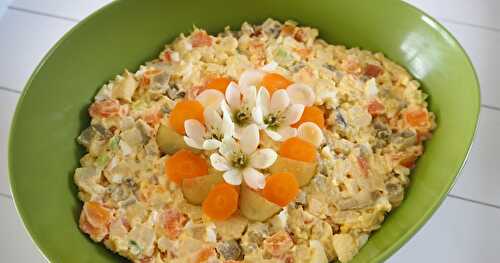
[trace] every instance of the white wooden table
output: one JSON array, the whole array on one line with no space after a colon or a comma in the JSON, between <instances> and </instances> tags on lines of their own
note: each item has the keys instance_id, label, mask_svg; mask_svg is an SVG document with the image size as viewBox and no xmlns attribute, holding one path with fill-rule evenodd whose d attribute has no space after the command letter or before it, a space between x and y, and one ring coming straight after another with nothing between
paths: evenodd
<instances>
[{"instance_id":1,"label":"white wooden table","mask_svg":"<svg viewBox=\"0 0 500 263\"><path fill-rule=\"evenodd\" d=\"M482 97L482 109L477 137L468 162L455 186L443 204L428 222L407 244L388 260L388 262L452 262L457 263L480 262L500 262L500 158L499 160L500 140L494 135L500 135L500 44L500 0L410 0L409 2L426 11L442 22L458 39L471 57L480 78ZM15 210L8 184L7 163L7 139L11 120L19 94L23 88L29 76L42 57L57 40L80 20L110 1L106 0L14 0L0 20L0 91L0 262L45 262L25 230Z\"/></svg>"}]
</instances>

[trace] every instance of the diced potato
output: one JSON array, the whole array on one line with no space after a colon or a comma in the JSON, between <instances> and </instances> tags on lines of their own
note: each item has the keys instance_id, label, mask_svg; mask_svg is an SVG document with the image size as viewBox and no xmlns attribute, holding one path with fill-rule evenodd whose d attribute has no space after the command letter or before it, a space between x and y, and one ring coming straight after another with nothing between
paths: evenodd
<instances>
[{"instance_id":1,"label":"diced potato","mask_svg":"<svg viewBox=\"0 0 500 263\"><path fill-rule=\"evenodd\" d=\"M333 237L333 246L340 262L347 262L351 260L358 251L358 248L356 242L351 235L347 234L335 234Z\"/></svg>"},{"instance_id":2,"label":"diced potato","mask_svg":"<svg viewBox=\"0 0 500 263\"><path fill-rule=\"evenodd\" d=\"M159 128L156 140L159 147L162 153L168 154L172 154L176 152L181 149L188 149L189 147L185 143L182 135L179 134L167 125L161 124Z\"/></svg>"},{"instance_id":3,"label":"diced potato","mask_svg":"<svg viewBox=\"0 0 500 263\"><path fill-rule=\"evenodd\" d=\"M271 217L280 211L281 207L269 201L263 197L258 193L249 188L248 186L242 185L240 195L239 205L241 214L251 220L258 221L263 221Z\"/></svg>"},{"instance_id":4,"label":"diced potato","mask_svg":"<svg viewBox=\"0 0 500 263\"><path fill-rule=\"evenodd\" d=\"M201 204L205 199L213 186L221 182L223 182L223 178L221 173L215 170L211 170L208 175L191 178L184 179L182 182L182 189L184 196L188 202L197 205Z\"/></svg>"},{"instance_id":5,"label":"diced potato","mask_svg":"<svg viewBox=\"0 0 500 263\"><path fill-rule=\"evenodd\" d=\"M275 162L270 168L271 173L276 173L287 172L291 173L295 175L300 187L307 185L315 174L316 172L316 168L317 164L315 163L304 162L291 159L285 157L279 156Z\"/></svg>"},{"instance_id":6,"label":"diced potato","mask_svg":"<svg viewBox=\"0 0 500 263\"><path fill-rule=\"evenodd\" d=\"M127 71L125 71L122 79L117 80L114 84L112 91L112 98L118 99L122 99L126 101L131 102L132 97L138 85L138 84L133 75Z\"/></svg>"},{"instance_id":7,"label":"diced potato","mask_svg":"<svg viewBox=\"0 0 500 263\"><path fill-rule=\"evenodd\" d=\"M320 241L316 240L311 240L310 243L310 247L312 250L311 260L308 262L315 263L328 263L328 259L325 252L324 248Z\"/></svg>"},{"instance_id":8,"label":"diced potato","mask_svg":"<svg viewBox=\"0 0 500 263\"><path fill-rule=\"evenodd\" d=\"M247 227L248 223L248 219L240 215L235 215L223 221L215 221L216 230L222 240L230 240L237 239L241 238Z\"/></svg>"}]
</instances>

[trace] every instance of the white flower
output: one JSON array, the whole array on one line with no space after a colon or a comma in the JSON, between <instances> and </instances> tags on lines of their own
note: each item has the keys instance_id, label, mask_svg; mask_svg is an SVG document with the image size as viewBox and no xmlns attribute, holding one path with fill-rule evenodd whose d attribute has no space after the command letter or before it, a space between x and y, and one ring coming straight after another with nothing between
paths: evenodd
<instances>
[{"instance_id":1,"label":"white flower","mask_svg":"<svg viewBox=\"0 0 500 263\"><path fill-rule=\"evenodd\" d=\"M256 92L255 86L239 86L232 82L228 85L225 94L226 100L221 101L221 107L223 112L230 117L235 126L234 138L240 138L241 130L253 122L252 115L252 110L255 106Z\"/></svg>"},{"instance_id":2,"label":"white flower","mask_svg":"<svg viewBox=\"0 0 500 263\"><path fill-rule=\"evenodd\" d=\"M288 138L296 136L297 132L295 128L290 127L290 125L299 121L304 109L304 105L300 104L291 104L287 91L282 89L275 91L271 97L266 88L260 88L256 101L256 107L254 108L253 115L254 119L261 129L264 129L267 135L276 141L282 141Z\"/></svg>"},{"instance_id":3,"label":"white flower","mask_svg":"<svg viewBox=\"0 0 500 263\"><path fill-rule=\"evenodd\" d=\"M316 124L312 122L303 122L298 128L298 132L297 137L298 137L318 147L323 143L324 139L323 133L320 127Z\"/></svg>"},{"instance_id":4,"label":"white flower","mask_svg":"<svg viewBox=\"0 0 500 263\"><path fill-rule=\"evenodd\" d=\"M207 89L200 93L196 98L196 100L200 102L203 105L204 109L209 109L207 108L214 109L218 109L222 100L224 100L224 94L221 92L217 90L213 89Z\"/></svg>"},{"instance_id":5,"label":"white flower","mask_svg":"<svg viewBox=\"0 0 500 263\"><path fill-rule=\"evenodd\" d=\"M286 89L291 102L294 104L301 104L305 106L312 106L315 100L315 94L312 89L312 88L305 84L298 83L294 83L294 84L289 85Z\"/></svg>"},{"instance_id":6,"label":"white flower","mask_svg":"<svg viewBox=\"0 0 500 263\"><path fill-rule=\"evenodd\" d=\"M243 179L247 185L254 189L263 189L265 185L265 176L256 169L264 169L269 167L277 160L277 154L274 150L267 148L261 149L257 149L259 142L259 130L256 124L249 124L246 128L242 129L241 138L238 143L231 137L227 137L223 139L221 147L219 149L219 153L213 153L210 157L211 164L216 170L224 172L223 177L228 184L235 185L240 185Z\"/></svg>"},{"instance_id":7,"label":"white flower","mask_svg":"<svg viewBox=\"0 0 500 263\"><path fill-rule=\"evenodd\" d=\"M205 126L197 120L193 119L186 120L184 124L186 135L184 138L185 143L191 147L198 149L210 150L214 150L220 147L223 138L228 137L232 137L234 133L234 125L229 116L224 113L222 118L217 111L211 108L207 108L204 112Z\"/></svg>"}]
</instances>

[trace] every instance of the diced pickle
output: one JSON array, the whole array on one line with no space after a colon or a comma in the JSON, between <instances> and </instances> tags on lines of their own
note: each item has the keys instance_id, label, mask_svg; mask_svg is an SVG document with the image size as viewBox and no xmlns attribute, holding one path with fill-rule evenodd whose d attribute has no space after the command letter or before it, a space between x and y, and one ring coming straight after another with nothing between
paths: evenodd
<instances>
[{"instance_id":1,"label":"diced pickle","mask_svg":"<svg viewBox=\"0 0 500 263\"><path fill-rule=\"evenodd\" d=\"M203 176L195 177L191 178L187 178L182 181L182 189L184 196L188 202L197 205L201 204L205 199L213 186L221 182L223 182L223 178L221 173L212 169L207 175Z\"/></svg>"},{"instance_id":2,"label":"diced pickle","mask_svg":"<svg viewBox=\"0 0 500 263\"><path fill-rule=\"evenodd\" d=\"M168 126L162 123L159 128L158 133L156 138L158 146L162 153L168 154L172 154L176 152L181 149L187 149L189 148L185 143L182 135L178 134L178 133Z\"/></svg>"},{"instance_id":3,"label":"diced pickle","mask_svg":"<svg viewBox=\"0 0 500 263\"><path fill-rule=\"evenodd\" d=\"M317 165L316 163L312 163L295 160L284 157L279 156L275 162L270 168L270 172L274 174L275 173L279 173L288 172L294 174L300 187L307 185L316 173L316 169Z\"/></svg>"},{"instance_id":4,"label":"diced pickle","mask_svg":"<svg viewBox=\"0 0 500 263\"><path fill-rule=\"evenodd\" d=\"M242 185L240 195L239 205L241 214L248 218L249 220L258 221L263 221L271 217L280 211L281 207L269 201L262 196L245 185Z\"/></svg>"}]
</instances>

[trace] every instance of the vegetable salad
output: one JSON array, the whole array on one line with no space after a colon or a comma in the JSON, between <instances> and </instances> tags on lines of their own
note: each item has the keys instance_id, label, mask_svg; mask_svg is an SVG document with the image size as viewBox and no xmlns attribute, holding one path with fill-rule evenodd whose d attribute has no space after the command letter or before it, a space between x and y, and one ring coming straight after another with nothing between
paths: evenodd
<instances>
[{"instance_id":1,"label":"vegetable salad","mask_svg":"<svg viewBox=\"0 0 500 263\"><path fill-rule=\"evenodd\" d=\"M83 205L79 221L79 228L95 242L101 242L109 249L135 262L147 263L180 262L349 262L369 238L370 233L379 228L389 212L403 202L405 190L409 183L411 170L424 150L423 144L436 126L434 114L427 109L426 94L419 89L420 85L405 69L378 53L330 44L319 38L317 29L299 26L293 21L279 22L270 18L260 25L243 24L238 32L227 28L216 36L196 28L188 35L181 35L154 60L146 63L135 73L126 70L101 88L89 108L91 123L76 140L88 151L80 160L81 167L75 170L74 177Z\"/></svg>"}]
</instances>

